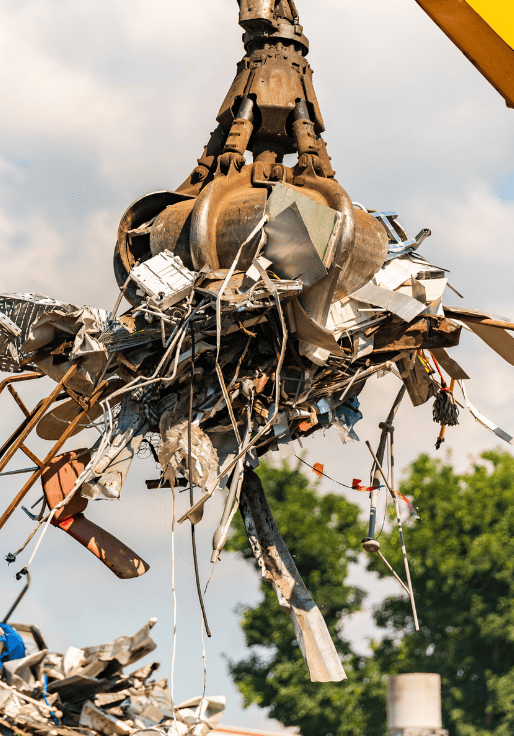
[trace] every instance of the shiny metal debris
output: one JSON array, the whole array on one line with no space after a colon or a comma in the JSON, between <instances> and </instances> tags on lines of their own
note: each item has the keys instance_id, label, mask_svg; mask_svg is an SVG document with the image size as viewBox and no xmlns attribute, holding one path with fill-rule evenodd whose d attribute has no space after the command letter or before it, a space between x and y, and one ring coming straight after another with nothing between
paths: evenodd
<instances>
[{"instance_id":1,"label":"shiny metal debris","mask_svg":"<svg viewBox=\"0 0 514 736\"><path fill-rule=\"evenodd\" d=\"M156 661L125 674L124 670L156 649L156 645L148 633L158 620L151 620L132 637L124 636L104 645L80 648L71 645L63 654L49 651L38 628L30 625L0 623L0 728L4 736L40 736L45 733L54 736L71 736L78 732L91 736L134 736L149 732L172 736L184 736L189 733L205 736L216 727L225 710L225 696L192 698L180 704L173 703L166 679L157 680L153 675L160 665Z\"/></svg>"}]
</instances>

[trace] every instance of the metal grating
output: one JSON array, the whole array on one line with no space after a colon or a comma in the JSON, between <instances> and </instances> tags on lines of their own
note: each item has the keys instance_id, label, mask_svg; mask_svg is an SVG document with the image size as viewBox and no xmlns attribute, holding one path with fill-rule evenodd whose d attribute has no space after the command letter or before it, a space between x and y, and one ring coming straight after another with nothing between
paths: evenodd
<instances>
[{"instance_id":1,"label":"metal grating","mask_svg":"<svg viewBox=\"0 0 514 736\"><path fill-rule=\"evenodd\" d=\"M53 299L37 294L25 293L15 294L0 294L0 311L9 317L22 331L16 338L0 329L0 370L13 373L22 372L20 362L28 356L21 349L28 336L32 323L44 313L58 309L69 311L76 308Z\"/></svg>"}]
</instances>

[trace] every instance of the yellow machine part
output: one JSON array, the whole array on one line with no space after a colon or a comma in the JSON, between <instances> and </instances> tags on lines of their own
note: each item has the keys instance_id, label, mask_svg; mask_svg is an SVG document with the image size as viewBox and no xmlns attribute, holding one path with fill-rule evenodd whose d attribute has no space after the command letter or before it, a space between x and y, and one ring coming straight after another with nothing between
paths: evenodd
<instances>
[{"instance_id":1,"label":"yellow machine part","mask_svg":"<svg viewBox=\"0 0 514 736\"><path fill-rule=\"evenodd\" d=\"M509 0L468 0L468 3L499 36L514 50L514 3Z\"/></svg>"},{"instance_id":2,"label":"yellow machine part","mask_svg":"<svg viewBox=\"0 0 514 736\"><path fill-rule=\"evenodd\" d=\"M422 8L505 99L507 106L514 107L514 3L508 0L415 0Z\"/></svg>"}]
</instances>

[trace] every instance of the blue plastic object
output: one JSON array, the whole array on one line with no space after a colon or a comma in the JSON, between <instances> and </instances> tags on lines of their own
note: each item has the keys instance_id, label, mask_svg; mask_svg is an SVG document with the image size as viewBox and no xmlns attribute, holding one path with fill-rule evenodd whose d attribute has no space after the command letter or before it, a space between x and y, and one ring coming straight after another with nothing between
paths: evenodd
<instances>
[{"instance_id":1,"label":"blue plastic object","mask_svg":"<svg viewBox=\"0 0 514 736\"><path fill-rule=\"evenodd\" d=\"M359 401L357 397L353 397L342 404L335 408L334 413L338 420L348 428L350 437L359 442L359 438L354 430L354 425L364 417L359 410ZM320 412L317 418L319 423L322 427L328 427L331 425L330 414L330 405L326 398L321 398L316 404Z\"/></svg>"},{"instance_id":2,"label":"blue plastic object","mask_svg":"<svg viewBox=\"0 0 514 736\"><path fill-rule=\"evenodd\" d=\"M2 662L19 659L25 657L25 646L22 638L18 632L12 627L4 623L0 623L0 629L3 633L0 636L0 642L4 644L3 650L0 654L0 667Z\"/></svg>"},{"instance_id":3,"label":"blue plastic object","mask_svg":"<svg viewBox=\"0 0 514 736\"><path fill-rule=\"evenodd\" d=\"M49 708L51 707L47 697L48 693L47 690L48 684L48 680L47 673L44 673L43 697L46 704ZM59 721L55 715L54 711L50 710L50 714L56 726L60 725Z\"/></svg>"}]
</instances>

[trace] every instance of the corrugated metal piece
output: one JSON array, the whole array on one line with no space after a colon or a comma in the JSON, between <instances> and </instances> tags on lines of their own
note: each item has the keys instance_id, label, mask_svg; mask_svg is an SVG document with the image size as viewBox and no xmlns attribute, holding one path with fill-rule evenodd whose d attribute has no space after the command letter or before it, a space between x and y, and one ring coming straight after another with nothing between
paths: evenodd
<instances>
[{"instance_id":1,"label":"corrugated metal piece","mask_svg":"<svg viewBox=\"0 0 514 736\"><path fill-rule=\"evenodd\" d=\"M417 316L426 309L426 305L409 296L388 290L370 283L355 291L350 297L358 301L370 304L384 308L395 314L406 322L410 322Z\"/></svg>"},{"instance_id":2,"label":"corrugated metal piece","mask_svg":"<svg viewBox=\"0 0 514 736\"><path fill-rule=\"evenodd\" d=\"M20 349L28 337L32 323L44 313L58 309L66 311L71 311L77 308L38 294L24 293L14 293L12 294L0 294L0 311L11 321L15 324L19 331L18 336L9 335L9 341L0 344L0 370L10 372L21 372L20 363L28 355Z\"/></svg>"}]
</instances>

